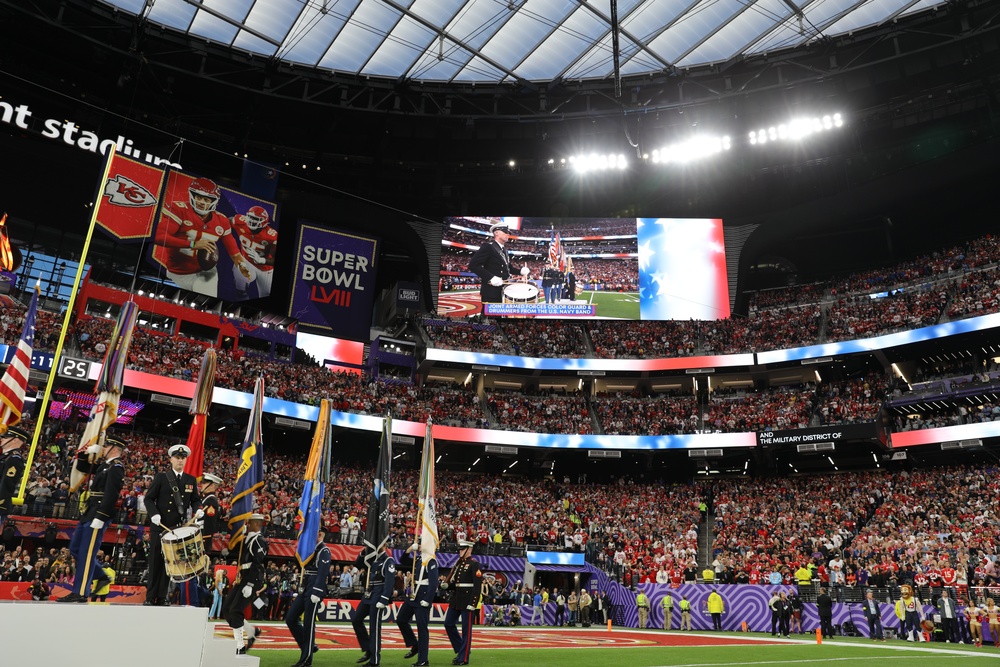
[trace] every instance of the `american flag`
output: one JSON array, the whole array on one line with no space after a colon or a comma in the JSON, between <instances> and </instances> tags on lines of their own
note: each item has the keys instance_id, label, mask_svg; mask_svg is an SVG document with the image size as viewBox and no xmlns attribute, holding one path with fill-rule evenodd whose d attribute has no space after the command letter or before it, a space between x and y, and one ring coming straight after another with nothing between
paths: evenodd
<instances>
[{"instance_id":1,"label":"american flag","mask_svg":"<svg viewBox=\"0 0 1000 667\"><path fill-rule=\"evenodd\" d=\"M548 251L548 260L549 264L556 266L561 270L563 270L564 258L561 243L561 239L560 234L550 230L550 245Z\"/></svg>"},{"instance_id":2,"label":"american flag","mask_svg":"<svg viewBox=\"0 0 1000 667\"><path fill-rule=\"evenodd\" d=\"M40 291L37 283L27 313L21 337L16 348L14 356L0 381L0 400L2 407L0 414L0 434L19 422L22 415L33 349L37 303Z\"/></svg>"}]
</instances>

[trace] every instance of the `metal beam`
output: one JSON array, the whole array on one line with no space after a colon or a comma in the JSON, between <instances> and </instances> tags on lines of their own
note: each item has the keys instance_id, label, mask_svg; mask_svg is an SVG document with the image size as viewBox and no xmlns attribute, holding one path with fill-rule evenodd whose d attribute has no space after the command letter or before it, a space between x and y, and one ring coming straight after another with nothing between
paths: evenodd
<instances>
[{"instance_id":1,"label":"metal beam","mask_svg":"<svg viewBox=\"0 0 1000 667\"><path fill-rule=\"evenodd\" d=\"M247 26L243 23L232 18L212 8L207 6L200 0L183 0L187 3L203 11L260 39L280 49L282 43L254 29Z\"/></svg>"}]
</instances>

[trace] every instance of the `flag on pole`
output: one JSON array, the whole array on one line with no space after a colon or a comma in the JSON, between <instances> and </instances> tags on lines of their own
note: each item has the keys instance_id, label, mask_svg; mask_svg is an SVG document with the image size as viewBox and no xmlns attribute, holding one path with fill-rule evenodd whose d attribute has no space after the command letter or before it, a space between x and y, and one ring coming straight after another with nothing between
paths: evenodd
<instances>
[{"instance_id":1,"label":"flag on pole","mask_svg":"<svg viewBox=\"0 0 1000 667\"><path fill-rule=\"evenodd\" d=\"M332 447L331 443L332 433L330 427L331 404L329 399L322 399L320 407L320 412L305 471L303 489L298 511L300 524L296 554L300 566L304 567L314 556L318 533L322 522L322 503L325 492L325 487L330 477L330 458Z\"/></svg>"},{"instance_id":2,"label":"flag on pole","mask_svg":"<svg viewBox=\"0 0 1000 667\"><path fill-rule=\"evenodd\" d=\"M388 520L390 493L390 480L392 421L391 415L387 414L384 420L379 455L369 502L364 539L364 545L369 549L365 556L366 563L370 566L374 560L385 548L388 542L389 530Z\"/></svg>"},{"instance_id":3,"label":"flag on pole","mask_svg":"<svg viewBox=\"0 0 1000 667\"><path fill-rule=\"evenodd\" d=\"M559 267L562 271L562 263L564 260L560 235L553 230L550 230L550 243L548 251L548 264Z\"/></svg>"},{"instance_id":4,"label":"flag on pole","mask_svg":"<svg viewBox=\"0 0 1000 667\"><path fill-rule=\"evenodd\" d=\"M188 412L194 416L188 435L187 444L191 452L185 463L184 472L190 474L200 482L203 474L204 460L204 451L208 414L212 401L217 358L215 348L207 348L203 357L195 391Z\"/></svg>"},{"instance_id":5,"label":"flag on pole","mask_svg":"<svg viewBox=\"0 0 1000 667\"><path fill-rule=\"evenodd\" d=\"M22 415L33 350L37 304L40 290L37 283L23 325L22 333L12 359L0 381L0 434L6 433L7 429L20 421Z\"/></svg>"},{"instance_id":6,"label":"flag on pole","mask_svg":"<svg viewBox=\"0 0 1000 667\"><path fill-rule=\"evenodd\" d=\"M419 524L417 528L422 562L425 564L435 556L439 543L439 537L436 519L435 494L435 478L434 473L435 455L431 419L427 423L422 455L418 488L418 508Z\"/></svg>"},{"instance_id":7,"label":"flag on pole","mask_svg":"<svg viewBox=\"0 0 1000 667\"><path fill-rule=\"evenodd\" d=\"M91 411L85 428L80 440L78 451L82 451L94 444L102 444L108 428L117 421L119 401L124 385L123 378L133 333L138 313L138 305L130 300L122 305L104 360L95 388L98 397ZM74 468L71 472L70 492L78 489L87 476L76 470L74 461Z\"/></svg>"},{"instance_id":8,"label":"flag on pole","mask_svg":"<svg viewBox=\"0 0 1000 667\"><path fill-rule=\"evenodd\" d=\"M264 383L263 377L258 377L255 383L253 402L246 434L242 447L236 482L233 493L229 522L230 535L229 547L232 552L244 539L244 524L253 513L254 493L263 486L263 447L261 426Z\"/></svg>"}]
</instances>

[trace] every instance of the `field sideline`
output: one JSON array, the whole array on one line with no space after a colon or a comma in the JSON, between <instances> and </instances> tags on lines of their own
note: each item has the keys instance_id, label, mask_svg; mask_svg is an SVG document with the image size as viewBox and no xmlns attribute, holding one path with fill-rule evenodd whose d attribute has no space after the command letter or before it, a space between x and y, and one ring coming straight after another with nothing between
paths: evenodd
<instances>
[{"instance_id":1,"label":"field sideline","mask_svg":"<svg viewBox=\"0 0 1000 667\"><path fill-rule=\"evenodd\" d=\"M916 644L895 640L879 643L860 638L836 638L817 645L814 636L807 635L788 640L776 639L765 633L669 632L616 628L609 632L605 629L539 628L491 628L476 626L470 664L485 667L503 667L509 665L557 667L721 667L725 665L832 667L870 667L875 659L889 666L957 664L977 665L1000 664L1000 650L990 646L982 647L934 643ZM349 624L338 623L317 625L317 641L321 650L314 656L313 665L353 665L361 655ZM284 624L261 624L264 631L251 654L258 656L262 667L289 667L299 659ZM383 623L382 665L389 667L409 667L415 659L403 659L405 651L398 629L391 623ZM447 643L443 628L432 625L429 661L433 666L448 667L454 655ZM231 637L225 624L218 624L215 633L218 638Z\"/></svg>"}]
</instances>

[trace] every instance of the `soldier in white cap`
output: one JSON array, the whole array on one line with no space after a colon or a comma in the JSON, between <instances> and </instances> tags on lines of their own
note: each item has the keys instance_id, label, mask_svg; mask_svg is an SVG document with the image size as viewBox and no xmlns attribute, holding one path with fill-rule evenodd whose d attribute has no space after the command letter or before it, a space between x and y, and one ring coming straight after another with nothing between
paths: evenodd
<instances>
[{"instance_id":1,"label":"soldier in white cap","mask_svg":"<svg viewBox=\"0 0 1000 667\"><path fill-rule=\"evenodd\" d=\"M501 222L490 226L491 239L483 243L470 260L468 270L478 276L482 283L480 293L482 303L501 303L503 294L503 283L508 280L514 271L506 246L510 238L508 223ZM520 270L523 276L528 274L527 266Z\"/></svg>"},{"instance_id":2,"label":"soldier in white cap","mask_svg":"<svg viewBox=\"0 0 1000 667\"><path fill-rule=\"evenodd\" d=\"M162 551L161 538L164 532L184 525L192 513L196 521L204 517L196 479L191 475L183 472L186 460L191 451L186 445L178 444L169 448L170 469L157 472L145 496L145 506L150 518L150 548L147 587L145 605L162 606L168 605L167 595L168 581Z\"/></svg>"},{"instance_id":3,"label":"soldier in white cap","mask_svg":"<svg viewBox=\"0 0 1000 667\"><path fill-rule=\"evenodd\" d=\"M225 525L222 509L216 493L223 480L218 476L211 473L204 473L199 488L202 500L201 507L204 512L203 523L203 533L207 538L219 532L221 527Z\"/></svg>"}]
</instances>

